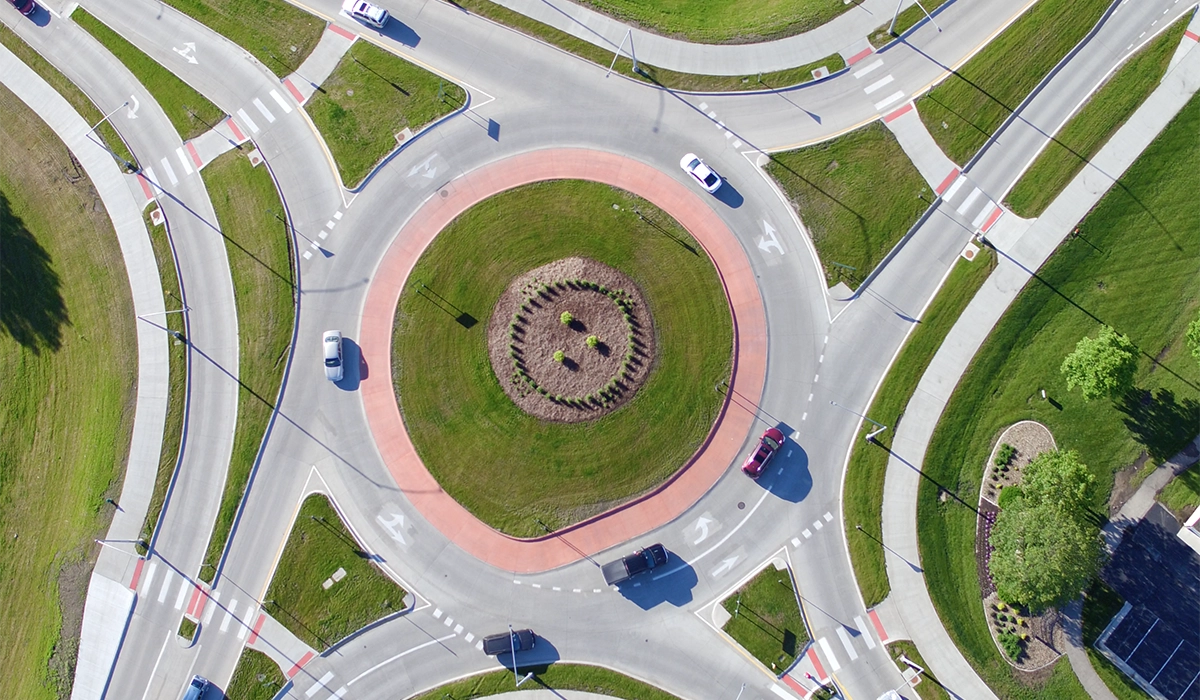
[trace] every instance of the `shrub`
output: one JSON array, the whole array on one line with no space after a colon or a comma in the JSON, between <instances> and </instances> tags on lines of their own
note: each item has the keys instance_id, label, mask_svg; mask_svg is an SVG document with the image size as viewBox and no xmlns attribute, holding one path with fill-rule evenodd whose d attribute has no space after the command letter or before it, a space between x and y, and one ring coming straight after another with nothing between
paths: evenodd
<instances>
[{"instance_id":1,"label":"shrub","mask_svg":"<svg viewBox=\"0 0 1200 700\"><path fill-rule=\"evenodd\" d=\"M548 391L543 387L539 386L537 390L538 390L541 395L546 396L548 395Z\"/></svg>"},{"instance_id":2,"label":"shrub","mask_svg":"<svg viewBox=\"0 0 1200 700\"><path fill-rule=\"evenodd\" d=\"M590 348L595 349L599 344L599 338L595 335L589 335L586 340L586 345Z\"/></svg>"},{"instance_id":3,"label":"shrub","mask_svg":"<svg viewBox=\"0 0 1200 700\"><path fill-rule=\"evenodd\" d=\"M1005 632L998 635L1000 644L1007 654L1015 661L1019 659L1023 651L1023 646L1021 638L1011 633Z\"/></svg>"},{"instance_id":4,"label":"shrub","mask_svg":"<svg viewBox=\"0 0 1200 700\"><path fill-rule=\"evenodd\" d=\"M999 495L998 504L1002 509L1010 507L1016 500L1021 498L1022 494L1020 488L1016 485L1003 488Z\"/></svg>"},{"instance_id":5,"label":"shrub","mask_svg":"<svg viewBox=\"0 0 1200 700\"><path fill-rule=\"evenodd\" d=\"M1016 448L1009 444L1005 443L1000 446L994 461L995 465L1000 466L1007 466L1011 461L1016 452Z\"/></svg>"},{"instance_id":6,"label":"shrub","mask_svg":"<svg viewBox=\"0 0 1200 700\"><path fill-rule=\"evenodd\" d=\"M568 311L564 311L560 316L560 320L562 324L567 325L571 324L574 319L573 315Z\"/></svg>"},{"instance_id":7,"label":"shrub","mask_svg":"<svg viewBox=\"0 0 1200 700\"><path fill-rule=\"evenodd\" d=\"M553 355L553 358L556 362L563 363L565 359L565 353L561 350L556 350Z\"/></svg>"}]
</instances>

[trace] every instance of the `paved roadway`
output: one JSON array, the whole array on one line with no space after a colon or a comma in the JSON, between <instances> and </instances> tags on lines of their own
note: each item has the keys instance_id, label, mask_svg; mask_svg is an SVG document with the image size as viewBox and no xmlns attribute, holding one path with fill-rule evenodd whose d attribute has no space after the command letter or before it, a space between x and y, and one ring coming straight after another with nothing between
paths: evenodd
<instances>
[{"instance_id":1,"label":"paved roadway","mask_svg":"<svg viewBox=\"0 0 1200 700\"><path fill-rule=\"evenodd\" d=\"M680 95L633 83L438 2L388 7L422 38L415 49L390 46L470 86L476 108L417 139L347 208L303 118L282 115L255 137L272 165L298 231L311 233L343 214L325 246L331 254L302 262L302 310L294 363L277 421L216 590L223 604L239 597L238 618L263 594L296 505L316 470L363 540L419 597L418 610L363 634L337 653L311 663L296 679L296 692L321 699L355 678L371 679L351 696L380 697L494 665L465 640L515 623L533 625L545 638L538 655L612 665L687 697L733 697L746 682L746 697L771 697L774 681L708 628L705 609L763 562L785 549L793 564L814 637L826 640L827 663L852 697L874 697L900 680L868 626L846 560L838 503L842 465L858 419L829 406L830 401L861 410L895 350L972 231L947 217L931 216L918 234L935 246L905 246L864 295L847 307L827 300L820 273L787 206L755 167L753 148L773 149L830 136L903 104L1014 16L1002 1L957 2L939 17L946 33L923 27L906 44L880 54L870 82L892 76L894 85L868 96L854 73L785 93L709 97ZM353 340L367 283L399 225L446 181L510 155L550 146L589 147L624 154L676 175L678 154L695 149L727 176L737 196L712 205L744 244L762 289L772 345L766 390L759 404L764 424L784 423L796 437L776 465L784 469L756 484L733 472L687 514L643 539L663 541L688 564L661 574L627 595L606 590L589 560L542 574L514 576L471 560L408 508L373 449L356 395L322 380L315 338L322 328L341 326ZM264 70L221 39L154 3L102 0L87 7L232 113L279 86ZM193 669L222 681L230 676L241 646L216 629L203 630L196 652L173 651L161 664L156 658L179 613L146 610L170 606L144 594L137 611L147 628L130 627L110 692L111 697L170 696ZM993 168L1018 173L1036 148L1033 143L1007 150ZM172 60L171 49L185 41L197 42L198 66ZM376 516L406 515L403 542L392 538ZM325 696L306 692L328 673ZM765 221L776 233L777 246L766 245ZM487 119L499 124L499 139L489 137ZM337 7L330 1L315 8L330 17ZM191 577L198 560L180 568Z\"/></svg>"}]
</instances>

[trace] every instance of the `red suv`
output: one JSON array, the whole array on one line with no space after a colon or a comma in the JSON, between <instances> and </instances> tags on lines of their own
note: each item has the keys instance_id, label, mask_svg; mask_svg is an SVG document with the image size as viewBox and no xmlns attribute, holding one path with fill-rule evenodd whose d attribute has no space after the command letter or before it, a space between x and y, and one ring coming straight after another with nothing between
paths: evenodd
<instances>
[{"instance_id":1,"label":"red suv","mask_svg":"<svg viewBox=\"0 0 1200 700\"><path fill-rule=\"evenodd\" d=\"M38 7L33 0L8 0L21 14L28 17L33 15L37 11Z\"/></svg>"},{"instance_id":2,"label":"red suv","mask_svg":"<svg viewBox=\"0 0 1200 700\"><path fill-rule=\"evenodd\" d=\"M785 441L784 436L781 431L775 428L768 428L761 437L759 443L754 452L749 455L742 466L742 471L752 478L757 479L764 471L768 463Z\"/></svg>"}]
</instances>

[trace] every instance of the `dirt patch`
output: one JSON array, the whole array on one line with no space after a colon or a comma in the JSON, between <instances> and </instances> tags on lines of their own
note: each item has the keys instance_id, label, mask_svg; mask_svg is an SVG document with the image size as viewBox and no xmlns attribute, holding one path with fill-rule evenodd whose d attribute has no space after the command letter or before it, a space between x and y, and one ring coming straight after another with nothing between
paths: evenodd
<instances>
[{"instance_id":1,"label":"dirt patch","mask_svg":"<svg viewBox=\"0 0 1200 700\"><path fill-rule=\"evenodd\" d=\"M626 274L590 259L571 257L539 267L515 279L497 301L488 326L489 357L495 373L506 394L525 412L551 422L579 422L593 420L616 410L634 396L649 376L655 357L655 337L651 313L639 288Z\"/></svg>"},{"instance_id":2,"label":"dirt patch","mask_svg":"<svg viewBox=\"0 0 1200 700\"><path fill-rule=\"evenodd\" d=\"M1114 473L1114 481L1108 504L1109 517L1113 519L1128 500L1137 491L1141 481L1136 477L1149 459L1149 455L1144 450L1133 463Z\"/></svg>"}]
</instances>

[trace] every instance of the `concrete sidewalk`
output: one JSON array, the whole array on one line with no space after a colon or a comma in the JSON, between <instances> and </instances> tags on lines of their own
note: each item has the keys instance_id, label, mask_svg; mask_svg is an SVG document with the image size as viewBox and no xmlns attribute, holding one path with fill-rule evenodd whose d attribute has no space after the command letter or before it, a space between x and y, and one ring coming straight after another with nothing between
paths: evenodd
<instances>
[{"instance_id":1,"label":"concrete sidewalk","mask_svg":"<svg viewBox=\"0 0 1200 700\"><path fill-rule=\"evenodd\" d=\"M139 557L132 544L138 539L150 501L158 466L167 407L168 381L168 337L162 328L165 308L157 265L139 206L112 156L88 138L89 126L62 96L4 47L0 47L0 80L47 123L79 161L98 192L114 228L121 249L136 314L142 318L137 323L138 378L134 420L127 466L117 509L107 534L107 541L94 568L85 605L73 697L100 697L108 679L135 597L126 584Z\"/></svg>"},{"instance_id":2,"label":"concrete sidewalk","mask_svg":"<svg viewBox=\"0 0 1200 700\"><path fill-rule=\"evenodd\" d=\"M709 75L750 75L801 66L855 47L877 28L889 24L896 9L894 0L863 0L826 24L804 33L772 41L748 44L699 44L666 37L632 27L608 16L566 0L495 0L500 5L610 51L616 51L624 40L623 55L630 55L630 41L626 33L632 33L632 52L639 61L661 68L678 72ZM913 0L901 0L903 9L913 4Z\"/></svg>"},{"instance_id":3,"label":"concrete sidewalk","mask_svg":"<svg viewBox=\"0 0 1200 700\"><path fill-rule=\"evenodd\" d=\"M922 467L930 438L953 391L973 357L1019 291L1067 235L1200 88L1200 51L1190 51L1164 78L1159 87L1032 226L1010 242L997 246L1000 264L953 327L927 369L905 411L905 418L898 428L886 474L882 520L884 545L898 556L886 559L892 592L888 602L898 614L904 629L892 630L897 637L905 636L914 640L931 669L948 689L965 698L995 698L963 657L940 622L926 587L923 572L904 563L900 558L919 563L916 510Z\"/></svg>"}]
</instances>

